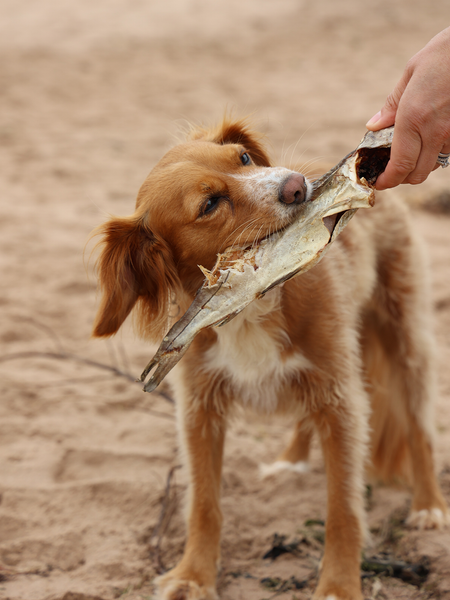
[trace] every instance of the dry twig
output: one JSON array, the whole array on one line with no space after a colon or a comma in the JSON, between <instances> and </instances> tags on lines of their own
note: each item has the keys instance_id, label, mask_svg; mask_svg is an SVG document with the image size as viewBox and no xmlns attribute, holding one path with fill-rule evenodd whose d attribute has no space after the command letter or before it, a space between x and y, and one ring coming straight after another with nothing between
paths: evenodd
<instances>
[{"instance_id":1,"label":"dry twig","mask_svg":"<svg viewBox=\"0 0 450 600\"><path fill-rule=\"evenodd\" d=\"M0 363L15 360L29 360L37 358L41 358L61 360L71 360L92 367L108 371L115 375L126 379L131 382L136 383L136 379L129 373L122 370L117 367L103 363L61 350L62 351L55 352L33 351L12 353L0 356ZM173 404L174 402L170 395L163 391L158 391L157 393L169 402Z\"/></svg>"},{"instance_id":2,"label":"dry twig","mask_svg":"<svg viewBox=\"0 0 450 600\"><path fill-rule=\"evenodd\" d=\"M137 382L136 378L130 372L128 357L123 346L120 342L117 352L108 340L107 347L111 360L113 364L109 365L101 362L83 357L66 351L59 337L53 329L47 325L31 317L20 317L22 322L27 322L44 332L51 338L55 347L55 352L33 351L12 353L0 356L0 363L15 360L30 360L36 358L41 358L61 360L71 360L95 368L104 370L114 374L116 376L124 378L133 383ZM173 404L174 402L170 395L163 391L157 392L169 402ZM118 367L117 353L118 353L124 369Z\"/></svg>"},{"instance_id":3,"label":"dry twig","mask_svg":"<svg viewBox=\"0 0 450 600\"><path fill-rule=\"evenodd\" d=\"M151 551L153 558L156 562L156 570L158 574L162 574L167 570L163 562L161 554L161 544L165 533L167 529L176 507L176 493L172 494L171 491L172 479L176 470L182 467L180 465L176 465L171 468L168 473L166 483L164 495L162 499L161 511L157 522L148 538L148 544L151 545ZM157 541L152 545L153 540Z\"/></svg>"}]
</instances>

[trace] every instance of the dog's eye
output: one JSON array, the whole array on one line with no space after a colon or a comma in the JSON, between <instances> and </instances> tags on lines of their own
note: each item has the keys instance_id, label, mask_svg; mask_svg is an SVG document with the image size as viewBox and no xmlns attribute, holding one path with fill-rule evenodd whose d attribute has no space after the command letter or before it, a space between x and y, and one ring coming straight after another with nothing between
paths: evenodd
<instances>
[{"instance_id":1,"label":"dog's eye","mask_svg":"<svg viewBox=\"0 0 450 600\"><path fill-rule=\"evenodd\" d=\"M210 196L202 206L201 212L201 216L206 215L212 212L218 205L220 201L223 197L221 196Z\"/></svg>"},{"instance_id":2,"label":"dog's eye","mask_svg":"<svg viewBox=\"0 0 450 600\"><path fill-rule=\"evenodd\" d=\"M240 158L243 165L247 165L251 164L251 159L248 153L243 153Z\"/></svg>"}]
</instances>

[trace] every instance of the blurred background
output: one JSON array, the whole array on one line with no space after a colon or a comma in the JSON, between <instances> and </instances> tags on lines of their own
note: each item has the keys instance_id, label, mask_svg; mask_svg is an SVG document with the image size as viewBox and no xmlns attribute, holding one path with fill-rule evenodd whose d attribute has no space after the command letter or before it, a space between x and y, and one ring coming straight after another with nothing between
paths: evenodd
<instances>
[{"instance_id":1,"label":"blurred background","mask_svg":"<svg viewBox=\"0 0 450 600\"><path fill-rule=\"evenodd\" d=\"M445 0L265 0L2 0L0 7L0 471L0 596L12 600L78 600L151 597L151 578L157 570L154 547L169 468L179 463L172 403L160 395L145 396L131 380L141 372L152 350L133 336L129 326L112 342L88 340L96 307L95 276L91 273L89 233L109 216L133 213L135 196L147 174L188 123L214 124L227 110L238 116L251 115L257 129L266 133L275 164L302 166L311 175L323 165L333 166L360 142L367 120L378 111L400 77L408 59L450 22L450 4ZM324 475L319 451L316 447L310 479L282 480L283 490L275 505L257 475L258 462L273 460L290 429L285 425L236 425L232 428L224 483L224 574L220 582L223 598L258 600L264 595L250 577L237 582L226 574L235 569L258 574L257 562L272 532L292 531L290 508L297 505L294 522L325 514ZM445 492L450 495L448 456L450 448L450 217L421 209L429 200L448 195L450 172L439 169L421 186L396 189L414 208L412 216L428 245L433 280L440 379L438 463ZM450 550L448 534L429 539L435 574L433 593L450 595L450 568L443 560ZM174 500L171 535L164 538L164 559L169 567L181 552L184 533L181 509ZM375 491L374 527L407 501L407 493ZM402 597L388 584L389 598L426 598L424 590ZM183 475L179 472L174 489L184 490ZM405 557L415 544L425 543L409 537ZM310 598L308 588L296 597Z\"/></svg>"}]
</instances>

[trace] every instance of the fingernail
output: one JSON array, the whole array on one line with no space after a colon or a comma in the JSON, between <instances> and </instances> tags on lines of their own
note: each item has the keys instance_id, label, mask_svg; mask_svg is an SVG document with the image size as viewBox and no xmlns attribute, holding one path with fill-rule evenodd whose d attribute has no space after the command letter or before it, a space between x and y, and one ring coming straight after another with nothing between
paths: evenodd
<instances>
[{"instance_id":1,"label":"fingernail","mask_svg":"<svg viewBox=\"0 0 450 600\"><path fill-rule=\"evenodd\" d=\"M366 127L373 125L379 121L381 117L381 111L380 111L377 113L367 122Z\"/></svg>"}]
</instances>

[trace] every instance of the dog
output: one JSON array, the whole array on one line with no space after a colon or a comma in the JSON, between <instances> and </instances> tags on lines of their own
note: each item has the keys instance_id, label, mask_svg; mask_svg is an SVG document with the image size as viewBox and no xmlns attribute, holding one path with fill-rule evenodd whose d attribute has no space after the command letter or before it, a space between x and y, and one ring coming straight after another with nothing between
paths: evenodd
<instances>
[{"instance_id":1,"label":"dog","mask_svg":"<svg viewBox=\"0 0 450 600\"><path fill-rule=\"evenodd\" d=\"M359 212L319 264L309 271L268 292L265 297L254 302L224 327L201 331L176 369L174 386L181 437L190 477L187 542L180 564L156 580L161 600L217 600L215 583L220 555L221 512L220 507L221 468L227 418L238 404L266 414L290 414L295 431L291 442L276 464L294 468L307 460L310 437L314 429L320 438L326 468L328 492L325 547L315 599L361 600L360 554L366 535L363 501L363 485L366 468L376 477L387 481L402 478L413 486L410 526L430 528L444 526L450 519L435 475L432 453L432 406L436 391L428 288L421 247L414 234L406 208L396 200L379 197L374 209ZM148 340L159 342L170 325L174 302L185 311L204 279L198 265L212 269L218 253L233 245L250 246L292 222L311 193L311 183L301 174L282 167L272 167L260 134L253 132L247 121L228 118L211 129L193 128L186 140L169 150L148 176L138 194L135 212L131 217L112 218L95 232L102 237L97 269L102 298L92 334L98 337L114 335L133 309L137 331Z\"/></svg>"}]
</instances>

